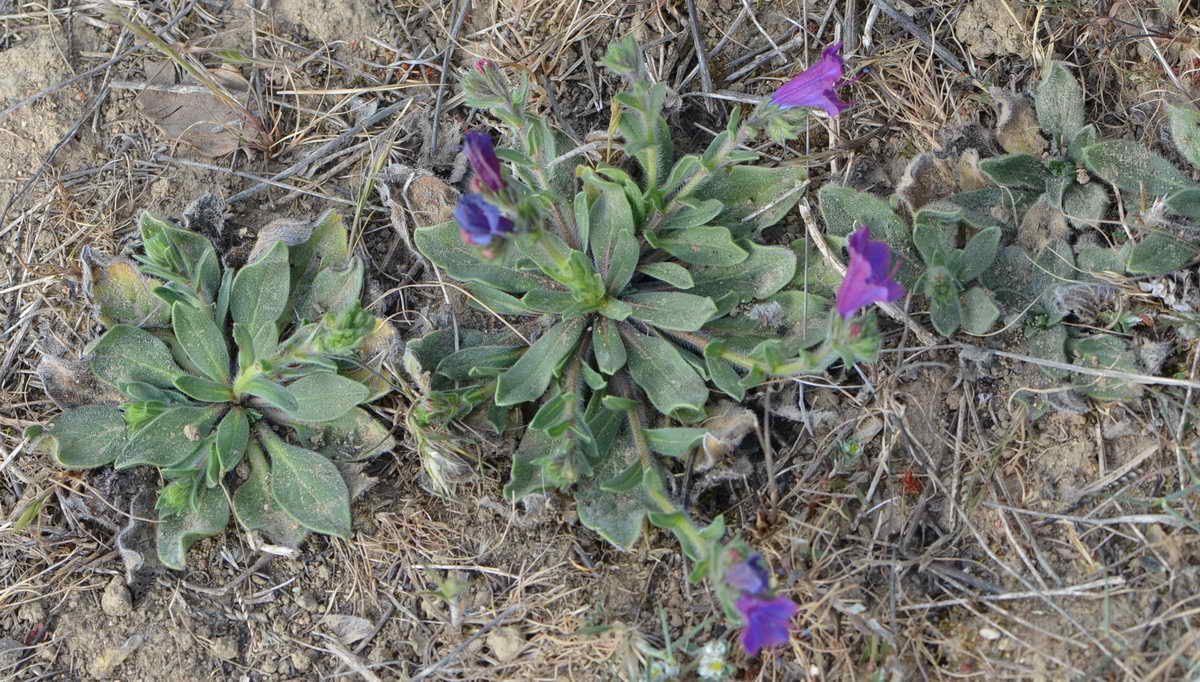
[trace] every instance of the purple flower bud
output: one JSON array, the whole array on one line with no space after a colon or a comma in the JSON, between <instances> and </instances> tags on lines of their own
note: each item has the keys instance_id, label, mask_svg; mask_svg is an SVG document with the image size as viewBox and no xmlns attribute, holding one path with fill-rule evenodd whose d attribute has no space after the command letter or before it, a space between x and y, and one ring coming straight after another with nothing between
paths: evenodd
<instances>
[{"instance_id":1,"label":"purple flower bud","mask_svg":"<svg viewBox=\"0 0 1200 682\"><path fill-rule=\"evenodd\" d=\"M834 117L850 105L838 99L835 88L844 76L844 61L839 53L843 43L838 42L826 49L819 61L783 85L772 95L771 102L782 108L810 107L823 109L830 117Z\"/></svg>"},{"instance_id":2,"label":"purple flower bud","mask_svg":"<svg viewBox=\"0 0 1200 682\"><path fill-rule=\"evenodd\" d=\"M785 644L789 638L790 620L799 607L787 597L781 596L769 600L750 595L744 595L736 601L736 606L746 620L746 626L741 635L742 644L750 656L754 656L763 648Z\"/></svg>"},{"instance_id":3,"label":"purple flower bud","mask_svg":"<svg viewBox=\"0 0 1200 682\"><path fill-rule=\"evenodd\" d=\"M725 580L727 584L743 593L754 594L761 593L769 587L769 573L761 554L755 554L745 560L732 565L726 573Z\"/></svg>"},{"instance_id":4,"label":"purple flower bud","mask_svg":"<svg viewBox=\"0 0 1200 682\"><path fill-rule=\"evenodd\" d=\"M504 182L501 174L499 160L495 153L490 135L477 132L469 132L464 137L464 150L473 169L480 180L486 188L494 192L498 192L504 188Z\"/></svg>"},{"instance_id":5,"label":"purple flower bud","mask_svg":"<svg viewBox=\"0 0 1200 682\"><path fill-rule=\"evenodd\" d=\"M461 197L453 213L459 224L461 233L465 242L482 246L489 245L494 237L512 232L514 228L513 222L503 215L499 208L485 200L483 196L473 193L467 193Z\"/></svg>"},{"instance_id":6,"label":"purple flower bud","mask_svg":"<svg viewBox=\"0 0 1200 682\"><path fill-rule=\"evenodd\" d=\"M886 243L870 240L870 228L864 226L849 237L850 262L844 279L836 295L837 310L844 319L848 319L858 310L873 303L896 301L905 295L905 289L892 278L891 253Z\"/></svg>"}]
</instances>

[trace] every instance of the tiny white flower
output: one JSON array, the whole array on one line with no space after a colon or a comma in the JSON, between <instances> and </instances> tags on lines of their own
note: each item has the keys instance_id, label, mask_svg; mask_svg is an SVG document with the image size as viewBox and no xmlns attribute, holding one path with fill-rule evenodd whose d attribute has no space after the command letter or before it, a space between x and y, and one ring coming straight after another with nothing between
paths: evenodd
<instances>
[{"instance_id":1,"label":"tiny white flower","mask_svg":"<svg viewBox=\"0 0 1200 682\"><path fill-rule=\"evenodd\" d=\"M656 660L649 665L648 678L651 682L663 682L677 678L679 671L678 666L662 660Z\"/></svg>"},{"instance_id":2,"label":"tiny white flower","mask_svg":"<svg viewBox=\"0 0 1200 682\"><path fill-rule=\"evenodd\" d=\"M729 645L722 641L710 641L704 645L701 651L701 656L697 670L698 675L703 679L715 680L723 678L730 669L724 660Z\"/></svg>"}]
</instances>

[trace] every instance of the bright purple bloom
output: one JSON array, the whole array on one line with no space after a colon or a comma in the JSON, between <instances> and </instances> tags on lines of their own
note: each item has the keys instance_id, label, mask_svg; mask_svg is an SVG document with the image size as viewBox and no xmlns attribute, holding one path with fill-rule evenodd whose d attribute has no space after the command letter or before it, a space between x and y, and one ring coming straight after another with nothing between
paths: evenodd
<instances>
[{"instance_id":1,"label":"bright purple bloom","mask_svg":"<svg viewBox=\"0 0 1200 682\"><path fill-rule=\"evenodd\" d=\"M499 208L485 200L483 196L473 193L466 193L460 199L453 213L459 224L463 240L469 243L482 246L489 245L494 237L512 232L514 228L513 222L503 215Z\"/></svg>"},{"instance_id":2,"label":"bright purple bloom","mask_svg":"<svg viewBox=\"0 0 1200 682\"><path fill-rule=\"evenodd\" d=\"M822 58L816 63L783 85L772 95L771 102L782 108L810 107L823 109L830 117L835 117L850 104L838 99L835 88L844 76L844 61L839 53L843 43L839 42L824 50Z\"/></svg>"},{"instance_id":3,"label":"bright purple bloom","mask_svg":"<svg viewBox=\"0 0 1200 682\"><path fill-rule=\"evenodd\" d=\"M761 554L755 554L745 560L732 565L726 573L725 580L727 584L743 593L756 594L761 593L769 587L769 573Z\"/></svg>"},{"instance_id":4,"label":"bright purple bloom","mask_svg":"<svg viewBox=\"0 0 1200 682\"><path fill-rule=\"evenodd\" d=\"M870 228L864 226L849 237L850 262L844 279L836 295L837 310L844 319L848 319L859 309L877 302L891 302L900 299L906 293L903 287L892 278L891 253L886 243L871 240Z\"/></svg>"},{"instance_id":5,"label":"bright purple bloom","mask_svg":"<svg viewBox=\"0 0 1200 682\"><path fill-rule=\"evenodd\" d=\"M781 596L769 600L750 595L744 595L736 601L736 606L746 620L746 626L742 633L741 641L750 656L754 656L763 648L784 644L788 641L791 617L798 611L798 606L787 597Z\"/></svg>"},{"instance_id":6,"label":"bright purple bloom","mask_svg":"<svg viewBox=\"0 0 1200 682\"><path fill-rule=\"evenodd\" d=\"M478 179L485 187L493 192L498 192L505 186L501 174L499 160L495 153L490 135L478 132L468 132L464 137L464 150L473 169Z\"/></svg>"}]
</instances>

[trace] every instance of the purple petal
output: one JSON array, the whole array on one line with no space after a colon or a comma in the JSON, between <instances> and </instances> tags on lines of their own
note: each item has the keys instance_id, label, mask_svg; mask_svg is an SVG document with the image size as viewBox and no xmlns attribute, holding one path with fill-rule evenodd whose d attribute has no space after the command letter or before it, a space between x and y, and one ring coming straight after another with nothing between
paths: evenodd
<instances>
[{"instance_id":1,"label":"purple petal","mask_svg":"<svg viewBox=\"0 0 1200 682\"><path fill-rule=\"evenodd\" d=\"M745 618L746 626L742 633L741 641L748 654L753 657L763 648L784 644L789 640L790 620L799 607L788 598L783 596L769 600L745 594L736 603L737 608Z\"/></svg>"},{"instance_id":2,"label":"purple petal","mask_svg":"<svg viewBox=\"0 0 1200 682\"><path fill-rule=\"evenodd\" d=\"M484 246L489 245L495 236L512 232L514 227L513 222L503 215L499 208L485 200L483 196L473 193L465 193L460 199L454 210L454 215L458 223L464 240L472 244Z\"/></svg>"},{"instance_id":3,"label":"purple petal","mask_svg":"<svg viewBox=\"0 0 1200 682\"><path fill-rule=\"evenodd\" d=\"M869 227L863 227L849 237L850 260L845 277L837 293L836 302L839 314L846 320L861 308L879 302L891 302L903 297L906 293L902 286L891 277L891 252L885 243L871 240Z\"/></svg>"},{"instance_id":4,"label":"purple petal","mask_svg":"<svg viewBox=\"0 0 1200 682\"><path fill-rule=\"evenodd\" d=\"M491 137L485 133L475 132L469 132L464 137L464 150L472 167L480 181L489 189L494 192L498 192L505 186L501 175L499 160L495 153Z\"/></svg>"},{"instance_id":5,"label":"purple petal","mask_svg":"<svg viewBox=\"0 0 1200 682\"><path fill-rule=\"evenodd\" d=\"M826 49L820 60L779 88L771 97L772 103L782 108L810 107L823 109L830 117L836 116L849 105L838 98L835 89L844 76L844 61L838 53L843 45L839 42Z\"/></svg>"},{"instance_id":6,"label":"purple petal","mask_svg":"<svg viewBox=\"0 0 1200 682\"><path fill-rule=\"evenodd\" d=\"M769 572L761 555L755 554L745 560L732 565L727 572L725 579L727 584L743 593L757 594L765 590L769 585Z\"/></svg>"}]
</instances>

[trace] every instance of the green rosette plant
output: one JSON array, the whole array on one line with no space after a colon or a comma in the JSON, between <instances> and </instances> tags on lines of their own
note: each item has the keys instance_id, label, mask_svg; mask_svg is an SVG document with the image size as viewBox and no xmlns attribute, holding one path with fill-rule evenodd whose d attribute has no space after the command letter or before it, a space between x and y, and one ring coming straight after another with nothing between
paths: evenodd
<instances>
[{"instance_id":1,"label":"green rosette plant","mask_svg":"<svg viewBox=\"0 0 1200 682\"><path fill-rule=\"evenodd\" d=\"M759 167L759 156L744 145L762 133L781 143L798 136L812 108L836 116L845 106L832 91L844 74L837 44L825 51L822 59L744 117L737 111L702 154L677 155L663 108L672 95L666 85L648 80L637 45L629 38L611 45L602 63L629 85L617 96L609 136L578 146L527 109L528 81L511 87L498 67L481 61L463 80L466 101L502 120L516 144L495 150L488 134L468 133L464 148L475 173L450 222L417 229L413 241L422 254L462 285L481 308L505 316L510 333L440 330L407 345L406 365L428 390L413 414L418 428L473 416L501 430L525 423L504 495L512 501L555 489L573 493L580 520L618 548L631 548L648 522L675 533L694 566L691 579L721 578L722 517L701 528L689 520L669 474L672 460L683 463L712 440L705 423L716 395L742 402L750 389L770 380L823 372L838 360L848 365L878 358L879 338L873 315L856 313L877 300L894 301L905 292L889 278L890 253L864 229L853 244L850 272L837 301L793 289L798 257L790 248L762 244L763 231L778 223L799 200L807 180L804 167ZM735 597L725 600L726 612L774 645L787 639L787 620L735 606Z\"/></svg>"},{"instance_id":2,"label":"green rosette plant","mask_svg":"<svg viewBox=\"0 0 1200 682\"><path fill-rule=\"evenodd\" d=\"M1163 156L1132 140L1100 140L1097 126L1086 124L1085 92L1063 62L1048 62L1030 100L1014 95L993 91L1003 106L995 136L1007 153L985 158L936 158L928 153L914 159L891 201L847 187L827 185L819 190L820 207L832 242L863 224L875 225L882 239L902 258L898 279L924 295L934 328L949 337L961 329L978 336L991 332L1002 317L1024 317L1024 351L1054 361L1131 372L1140 372L1137 357L1122 336L1102 332L1072 332L1061 322L1077 308L1115 288L1109 283L1125 276L1160 276L1200 259L1200 186ZM1200 114L1191 106L1167 105L1171 135L1180 157L1200 166ZM1100 400L1129 399L1143 394L1140 385L1077 375L1072 380L1079 393ZM1124 333L1141 320L1129 311L1116 311L1095 322ZM1115 194L1120 199L1122 230L1105 231ZM1048 375L1064 377L1067 371L1047 368Z\"/></svg>"},{"instance_id":3,"label":"green rosette plant","mask_svg":"<svg viewBox=\"0 0 1200 682\"><path fill-rule=\"evenodd\" d=\"M208 238L142 213L138 222L145 252L132 259L85 252L85 269L105 332L85 349L74 384L101 387L89 396L64 392L58 382L46 381L47 389L65 411L29 434L60 467L76 468L155 466L165 483L158 495L157 554L164 566L183 569L187 550L196 540L223 532L233 512L243 529L263 531L276 543L295 547L309 531L346 538L351 533L350 491L343 473L352 463L392 448L391 432L360 406L390 391L378 370L396 336L391 326L362 309L363 262L351 253L339 216L329 212L313 223L283 222L263 229L246 265L236 270L223 266ZM49 357L43 364L64 364Z\"/></svg>"}]
</instances>

